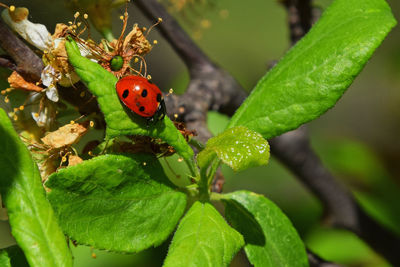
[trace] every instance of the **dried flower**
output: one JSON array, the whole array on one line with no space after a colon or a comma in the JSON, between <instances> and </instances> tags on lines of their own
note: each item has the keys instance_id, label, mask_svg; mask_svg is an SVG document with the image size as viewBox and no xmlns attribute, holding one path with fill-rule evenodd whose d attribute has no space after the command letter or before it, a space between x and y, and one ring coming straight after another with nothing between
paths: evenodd
<instances>
[{"instance_id":1,"label":"dried flower","mask_svg":"<svg viewBox=\"0 0 400 267\"><path fill-rule=\"evenodd\" d=\"M15 71L8 77L8 82L12 88L21 89L29 91L41 92L44 89L40 87L34 84L35 83L28 82L20 75Z\"/></svg>"},{"instance_id":2,"label":"dried flower","mask_svg":"<svg viewBox=\"0 0 400 267\"><path fill-rule=\"evenodd\" d=\"M44 144L52 148L52 149L56 149L71 145L78 142L81 137L87 132L87 128L86 128L80 124L76 123L72 124L68 124L61 127L57 130L53 132L48 133L46 136L41 139Z\"/></svg>"},{"instance_id":3,"label":"dried flower","mask_svg":"<svg viewBox=\"0 0 400 267\"><path fill-rule=\"evenodd\" d=\"M29 14L29 10L26 8L21 7L13 9L4 9L1 15L6 24L7 24L15 31L24 39L32 45L43 51L48 48L51 44L51 36L46 27L41 24L37 24L30 22L27 18Z\"/></svg>"},{"instance_id":4,"label":"dried flower","mask_svg":"<svg viewBox=\"0 0 400 267\"><path fill-rule=\"evenodd\" d=\"M74 166L84 161L78 156L74 155L70 155L68 158L68 166Z\"/></svg>"}]
</instances>

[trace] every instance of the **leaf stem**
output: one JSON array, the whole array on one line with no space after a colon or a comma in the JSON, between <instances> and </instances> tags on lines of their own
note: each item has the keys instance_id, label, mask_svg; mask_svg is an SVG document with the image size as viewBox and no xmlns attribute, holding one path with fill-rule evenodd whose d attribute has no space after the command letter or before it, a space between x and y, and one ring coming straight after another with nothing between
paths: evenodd
<instances>
[{"instance_id":1,"label":"leaf stem","mask_svg":"<svg viewBox=\"0 0 400 267\"><path fill-rule=\"evenodd\" d=\"M203 143L196 139L193 138L189 140L189 144L193 146L199 150L199 152L203 150L205 147L205 145Z\"/></svg>"},{"instance_id":2,"label":"leaf stem","mask_svg":"<svg viewBox=\"0 0 400 267\"><path fill-rule=\"evenodd\" d=\"M101 33L102 33L102 34L105 38L107 41L112 42L115 38L111 30L112 29L106 28L104 29L103 29Z\"/></svg>"},{"instance_id":3,"label":"leaf stem","mask_svg":"<svg viewBox=\"0 0 400 267\"><path fill-rule=\"evenodd\" d=\"M211 192L210 196L210 200L215 201L220 201L225 199L225 195L220 193L212 192Z\"/></svg>"},{"instance_id":4,"label":"leaf stem","mask_svg":"<svg viewBox=\"0 0 400 267\"><path fill-rule=\"evenodd\" d=\"M217 158L215 158L212 162L212 163L209 169L207 177L207 183L208 187L210 187L214 178L216 172L221 162L222 161Z\"/></svg>"},{"instance_id":5,"label":"leaf stem","mask_svg":"<svg viewBox=\"0 0 400 267\"><path fill-rule=\"evenodd\" d=\"M193 158L192 159L188 160L190 159L184 159L190 171L192 178L194 178L197 182L200 178L200 173L197 167Z\"/></svg>"}]
</instances>

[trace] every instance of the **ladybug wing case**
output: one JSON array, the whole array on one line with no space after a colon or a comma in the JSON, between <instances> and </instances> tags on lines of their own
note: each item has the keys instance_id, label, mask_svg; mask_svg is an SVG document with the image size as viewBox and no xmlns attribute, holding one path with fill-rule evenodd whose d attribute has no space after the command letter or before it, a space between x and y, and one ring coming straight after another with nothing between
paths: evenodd
<instances>
[{"instance_id":1,"label":"ladybug wing case","mask_svg":"<svg viewBox=\"0 0 400 267\"><path fill-rule=\"evenodd\" d=\"M135 113L142 117L158 120L164 118L165 110L165 104L163 100L162 94L159 88L155 85L151 83L146 79L142 77L131 75L123 78L117 82L116 86L116 90L118 95L120 99L125 105L127 107Z\"/></svg>"}]
</instances>

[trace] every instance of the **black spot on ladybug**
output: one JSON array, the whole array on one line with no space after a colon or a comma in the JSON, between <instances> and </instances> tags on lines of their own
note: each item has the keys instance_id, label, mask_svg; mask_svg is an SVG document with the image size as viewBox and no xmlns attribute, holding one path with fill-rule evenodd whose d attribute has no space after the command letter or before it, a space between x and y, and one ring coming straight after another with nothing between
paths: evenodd
<instances>
[{"instance_id":1,"label":"black spot on ladybug","mask_svg":"<svg viewBox=\"0 0 400 267\"><path fill-rule=\"evenodd\" d=\"M127 98L129 94L129 90L127 89L125 90L124 91L122 95L123 98Z\"/></svg>"},{"instance_id":2,"label":"black spot on ladybug","mask_svg":"<svg viewBox=\"0 0 400 267\"><path fill-rule=\"evenodd\" d=\"M150 80L146 80L151 84L152 84L154 83Z\"/></svg>"},{"instance_id":3,"label":"black spot on ladybug","mask_svg":"<svg viewBox=\"0 0 400 267\"><path fill-rule=\"evenodd\" d=\"M148 93L147 90L148 89L143 89L141 95L142 97L146 97Z\"/></svg>"},{"instance_id":4,"label":"black spot on ladybug","mask_svg":"<svg viewBox=\"0 0 400 267\"><path fill-rule=\"evenodd\" d=\"M158 101L156 102L161 102L162 98L161 94L157 94L156 100Z\"/></svg>"},{"instance_id":5,"label":"black spot on ladybug","mask_svg":"<svg viewBox=\"0 0 400 267\"><path fill-rule=\"evenodd\" d=\"M144 106L141 106L139 109L140 112L144 112L145 108Z\"/></svg>"}]
</instances>

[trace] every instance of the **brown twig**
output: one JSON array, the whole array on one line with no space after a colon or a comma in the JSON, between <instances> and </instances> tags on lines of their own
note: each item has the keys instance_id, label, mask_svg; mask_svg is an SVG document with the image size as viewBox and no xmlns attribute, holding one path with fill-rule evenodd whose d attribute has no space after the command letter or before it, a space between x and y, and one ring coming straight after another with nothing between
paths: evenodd
<instances>
[{"instance_id":1,"label":"brown twig","mask_svg":"<svg viewBox=\"0 0 400 267\"><path fill-rule=\"evenodd\" d=\"M190 83L183 98L177 96L167 99L170 114L178 114L180 118L190 125L197 126L197 121L202 121L202 126L206 120L206 114L208 110L216 110L227 114L232 115L246 97L244 90L232 76L212 62L189 37L174 19L157 0L139 0L134 2L151 20L157 20L162 17L163 22L157 27L172 47L183 60L188 68L191 78ZM205 141L212 135L204 133L198 133L201 141Z\"/></svg>"},{"instance_id":2,"label":"brown twig","mask_svg":"<svg viewBox=\"0 0 400 267\"><path fill-rule=\"evenodd\" d=\"M212 136L207 126L207 112L210 110L216 110L231 116L246 97L244 90L232 76L212 62L190 38L171 15L167 12L163 6L155 0L139 0L134 2L150 20L157 20L162 17L163 21L157 28L185 63L189 71L190 77L190 82L184 96L174 96L166 98L167 109L170 117L178 114L178 120L184 121L189 129L196 129L198 140L204 143ZM224 178L219 169L212 189L216 192L221 192Z\"/></svg>"},{"instance_id":3,"label":"brown twig","mask_svg":"<svg viewBox=\"0 0 400 267\"><path fill-rule=\"evenodd\" d=\"M11 60L5 57L0 57L0 67L7 68L14 71L17 70L17 67L15 63Z\"/></svg>"},{"instance_id":4,"label":"brown twig","mask_svg":"<svg viewBox=\"0 0 400 267\"><path fill-rule=\"evenodd\" d=\"M400 255L396 252L400 246L400 238L380 225L362 210L350 192L336 181L330 172L325 168L317 155L311 147L308 136L306 126L304 125L299 129L289 132L270 140L271 148L271 152L291 171L320 199L333 226L350 230L356 234L370 245L374 249L395 265L400 265ZM305 35L311 27L313 19L312 14L311 0L284 0L283 5L287 8L289 25L291 32L291 40L293 45Z\"/></svg>"},{"instance_id":5,"label":"brown twig","mask_svg":"<svg viewBox=\"0 0 400 267\"><path fill-rule=\"evenodd\" d=\"M170 43L184 60L190 70L191 80L186 93L182 96L175 96L166 102L171 114L179 114L180 119L188 123L189 127L197 130L202 141L206 141L211 135L206 126L206 114L208 110L217 110L231 116L244 99L245 95L240 85L226 72L212 63L190 39L172 18L156 0L137 0L136 2L149 17L155 20L161 17L165 20L159 27ZM334 225L353 231L396 266L400 264L400 257L397 251L400 246L400 240L385 229L364 213L347 190L338 184L329 172L324 167L310 146L307 135L300 130L286 134L271 140L272 151L283 163L303 181L308 188L317 195L324 204ZM43 65L40 59L0 21L0 44L3 48L13 59L24 74L36 80L40 75ZM293 14L303 14L300 12L293 12ZM312 266L325 266L320 264Z\"/></svg>"},{"instance_id":6,"label":"brown twig","mask_svg":"<svg viewBox=\"0 0 400 267\"><path fill-rule=\"evenodd\" d=\"M321 200L330 216L331 220L335 226L347 229L355 233L365 240L368 244L394 264L399 265L400 255L395 251L400 245L400 240L363 212L350 193L336 181L332 175L328 172L310 146L304 127L302 129L285 134L271 140L271 148L274 155L278 158ZM215 72L215 66L190 39L173 19L156 0L137 0L136 2L143 11L152 20L162 17L164 21L159 27L164 36L184 61L189 69L192 80L185 94L168 102L166 107L174 113L178 113L181 119L198 131L202 141L207 140L210 136L205 124L206 112L211 108L231 116L244 99L243 91L233 78L225 73L219 68ZM288 10L290 23L292 44L296 42L310 29L312 21L312 12L310 0L288 0L283 2ZM229 84L228 93L223 92L217 84ZM215 99L215 94L219 92L225 97L222 105L219 98ZM204 81L214 81L205 85ZM213 103L217 103L217 107L213 108ZM185 107L181 113L179 111L181 107ZM327 266L323 264L313 266ZM210 71L203 70L208 67ZM225 111L223 107L228 107Z\"/></svg>"},{"instance_id":7,"label":"brown twig","mask_svg":"<svg viewBox=\"0 0 400 267\"><path fill-rule=\"evenodd\" d=\"M7 54L13 59L16 64L18 68L18 72L28 81L36 82L40 80L41 73L44 67L42 60L22 41L16 36L12 32L5 24L1 19L0 21L0 45Z\"/></svg>"},{"instance_id":8,"label":"brown twig","mask_svg":"<svg viewBox=\"0 0 400 267\"><path fill-rule=\"evenodd\" d=\"M170 16L162 5L156 1L135 1L134 4L138 5L148 18L157 21L159 17L162 19L162 23L158 28L163 35L166 40L172 45L174 50L178 53L190 70L191 69L198 64L198 66L209 65L210 61L207 57L193 42L190 38L181 28L174 18Z\"/></svg>"},{"instance_id":9,"label":"brown twig","mask_svg":"<svg viewBox=\"0 0 400 267\"><path fill-rule=\"evenodd\" d=\"M288 15L288 21L290 32L290 36L292 44L294 44L298 41L308 32L312 25L313 17L312 13L311 0L281 0L282 4L286 7Z\"/></svg>"},{"instance_id":10,"label":"brown twig","mask_svg":"<svg viewBox=\"0 0 400 267\"><path fill-rule=\"evenodd\" d=\"M306 127L303 127L270 140L271 148L271 152L313 192L321 201L325 207L325 211L331 224L336 227L346 229L352 231L365 241L375 250L381 254L396 266L400 265L400 257L397 252L400 245L400 238L377 223L362 210L357 203L350 192L338 183L327 169L323 165L318 157L311 147L309 141L306 131Z\"/></svg>"},{"instance_id":11,"label":"brown twig","mask_svg":"<svg viewBox=\"0 0 400 267\"><path fill-rule=\"evenodd\" d=\"M335 263L326 261L318 256L308 249L307 250L307 254L310 267L340 267L342 266Z\"/></svg>"}]
</instances>

